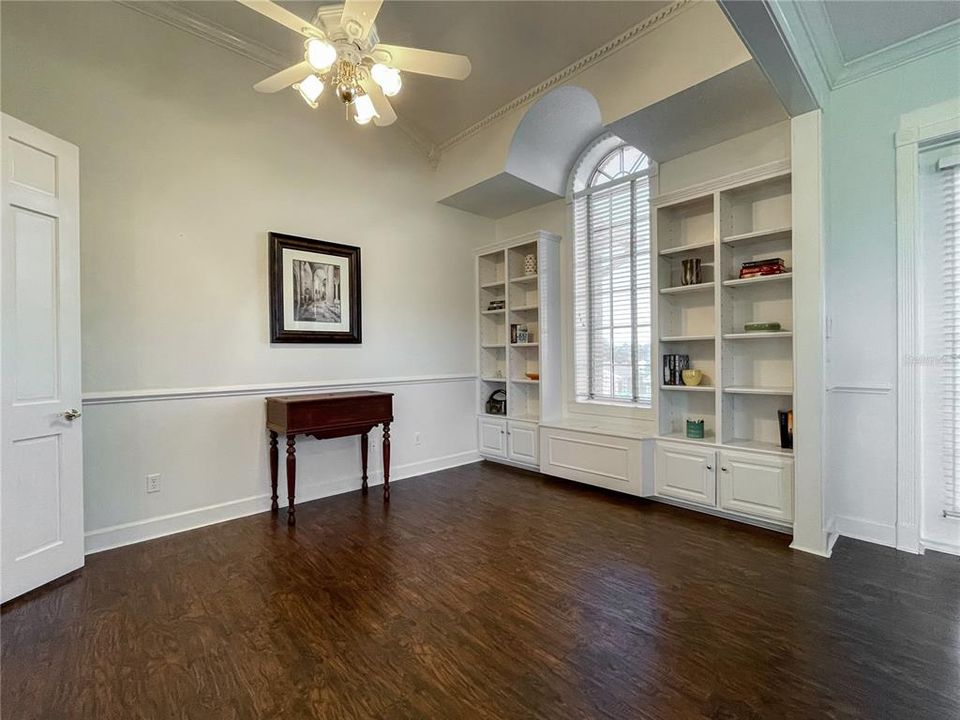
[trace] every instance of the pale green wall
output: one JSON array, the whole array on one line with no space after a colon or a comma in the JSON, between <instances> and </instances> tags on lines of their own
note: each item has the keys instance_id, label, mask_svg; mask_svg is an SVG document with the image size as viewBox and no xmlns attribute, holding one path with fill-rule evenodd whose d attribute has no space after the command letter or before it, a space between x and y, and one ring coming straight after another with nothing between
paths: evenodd
<instances>
[{"instance_id":1,"label":"pale green wall","mask_svg":"<svg viewBox=\"0 0 960 720\"><path fill-rule=\"evenodd\" d=\"M862 525L862 533L890 537L896 522L897 258L896 235L896 186L894 136L903 114L960 96L960 48L951 48L832 91L826 98L823 129L827 343L827 386L845 386L849 391L828 393L826 477L832 512ZM865 387L874 388L874 393L855 392Z\"/></svg>"}]
</instances>

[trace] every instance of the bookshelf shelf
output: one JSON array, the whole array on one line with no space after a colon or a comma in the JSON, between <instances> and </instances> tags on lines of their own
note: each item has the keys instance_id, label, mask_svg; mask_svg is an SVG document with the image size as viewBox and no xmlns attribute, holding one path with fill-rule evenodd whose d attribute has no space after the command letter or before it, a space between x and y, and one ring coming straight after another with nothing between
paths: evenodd
<instances>
[{"instance_id":1,"label":"bookshelf shelf","mask_svg":"<svg viewBox=\"0 0 960 720\"><path fill-rule=\"evenodd\" d=\"M791 396L793 393L793 387L771 387L749 386L731 386L723 388L724 393L733 394L758 395Z\"/></svg>"},{"instance_id":2,"label":"bookshelf shelf","mask_svg":"<svg viewBox=\"0 0 960 720\"><path fill-rule=\"evenodd\" d=\"M714 335L685 335L665 336L660 338L660 343L702 342L712 342L716 339Z\"/></svg>"},{"instance_id":3,"label":"bookshelf shelf","mask_svg":"<svg viewBox=\"0 0 960 720\"><path fill-rule=\"evenodd\" d=\"M665 257L687 254L706 249L713 249L714 243L713 238L686 244L679 246L661 250L659 252L660 256Z\"/></svg>"},{"instance_id":4,"label":"bookshelf shelf","mask_svg":"<svg viewBox=\"0 0 960 720\"><path fill-rule=\"evenodd\" d=\"M661 288L659 292L662 294L676 294L712 291L715 286L715 282L704 282L702 283L683 286L667 287Z\"/></svg>"},{"instance_id":5,"label":"bookshelf shelf","mask_svg":"<svg viewBox=\"0 0 960 720\"><path fill-rule=\"evenodd\" d=\"M708 386L700 385L696 386L676 385L661 385L660 388L663 391L701 392L706 392L713 393L717 389L713 386Z\"/></svg>"},{"instance_id":6,"label":"bookshelf shelf","mask_svg":"<svg viewBox=\"0 0 960 720\"><path fill-rule=\"evenodd\" d=\"M766 283L788 281L792 280L792 272L786 272L778 274L757 276L749 278L738 278L723 281L723 285L727 287L735 287L740 286L761 284Z\"/></svg>"},{"instance_id":7,"label":"bookshelf shelf","mask_svg":"<svg viewBox=\"0 0 960 720\"><path fill-rule=\"evenodd\" d=\"M723 339L731 341L772 339L781 338L793 338L793 331L778 331L764 332L727 333L723 335Z\"/></svg>"},{"instance_id":8,"label":"bookshelf shelf","mask_svg":"<svg viewBox=\"0 0 960 720\"><path fill-rule=\"evenodd\" d=\"M731 236L723 237L721 242L726 245L731 245L764 242L774 240L783 240L790 239L792 235L792 228L788 226L774 229L752 231Z\"/></svg>"}]
</instances>

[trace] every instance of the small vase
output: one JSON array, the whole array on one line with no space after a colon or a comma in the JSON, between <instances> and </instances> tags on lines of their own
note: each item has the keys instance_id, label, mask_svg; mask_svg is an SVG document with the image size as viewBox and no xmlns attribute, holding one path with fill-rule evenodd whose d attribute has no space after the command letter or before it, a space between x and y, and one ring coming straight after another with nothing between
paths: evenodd
<instances>
[{"instance_id":1,"label":"small vase","mask_svg":"<svg viewBox=\"0 0 960 720\"><path fill-rule=\"evenodd\" d=\"M536 255L532 253L525 255L523 265L525 275L532 275L537 273L537 260Z\"/></svg>"},{"instance_id":2,"label":"small vase","mask_svg":"<svg viewBox=\"0 0 960 720\"><path fill-rule=\"evenodd\" d=\"M682 261L682 273L681 282L683 286L698 284L702 283L702 270L700 257L699 258L686 259Z\"/></svg>"}]
</instances>

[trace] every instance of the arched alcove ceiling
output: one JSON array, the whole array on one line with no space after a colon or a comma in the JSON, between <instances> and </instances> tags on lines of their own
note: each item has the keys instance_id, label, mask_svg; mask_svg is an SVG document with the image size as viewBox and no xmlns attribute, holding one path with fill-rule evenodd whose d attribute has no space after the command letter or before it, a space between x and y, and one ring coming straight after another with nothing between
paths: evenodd
<instances>
[{"instance_id":1,"label":"arched alcove ceiling","mask_svg":"<svg viewBox=\"0 0 960 720\"><path fill-rule=\"evenodd\" d=\"M514 132L502 171L456 194L443 199L442 203L487 217L500 218L565 196L570 171L578 156L589 143L606 131L635 146L657 162L665 162L727 140L784 121L788 116L774 90L756 63L749 60L604 126L600 107L592 93L582 87L563 86L548 93L526 111Z\"/></svg>"},{"instance_id":2,"label":"arched alcove ceiling","mask_svg":"<svg viewBox=\"0 0 960 720\"><path fill-rule=\"evenodd\" d=\"M581 150L604 130L598 102L588 90L574 86L564 86L549 92L531 107L516 130L510 146L505 171L559 196L564 194L569 174Z\"/></svg>"},{"instance_id":3,"label":"arched alcove ceiling","mask_svg":"<svg viewBox=\"0 0 960 720\"><path fill-rule=\"evenodd\" d=\"M461 192L440 201L444 204L491 218L499 218L564 197L568 175L582 149L603 131L601 111L595 98L588 90L575 86L561 86L544 95L527 110L513 134L503 171Z\"/></svg>"}]
</instances>

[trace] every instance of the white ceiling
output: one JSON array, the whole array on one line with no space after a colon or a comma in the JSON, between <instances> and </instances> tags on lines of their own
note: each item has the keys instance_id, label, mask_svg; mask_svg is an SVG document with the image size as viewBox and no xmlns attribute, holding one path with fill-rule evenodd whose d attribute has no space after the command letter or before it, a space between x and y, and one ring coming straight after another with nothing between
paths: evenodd
<instances>
[{"instance_id":1,"label":"white ceiling","mask_svg":"<svg viewBox=\"0 0 960 720\"><path fill-rule=\"evenodd\" d=\"M438 145L662 8L668 3L658 0L607 1L603 0L526 2L388 1L384 4L376 24L382 42L466 54L471 58L473 70L468 80L460 82L404 73L404 88L393 101L399 116L428 142ZM226 29L290 57L291 66L302 58L302 38L235 2L190 2L178 4ZM285 7L310 20L320 2L281 2Z\"/></svg>"},{"instance_id":2,"label":"white ceiling","mask_svg":"<svg viewBox=\"0 0 960 720\"><path fill-rule=\"evenodd\" d=\"M844 61L853 61L956 20L960 19L960 2L933 0L912 1L868 0L831 0L823 3L831 24L836 41Z\"/></svg>"}]
</instances>

